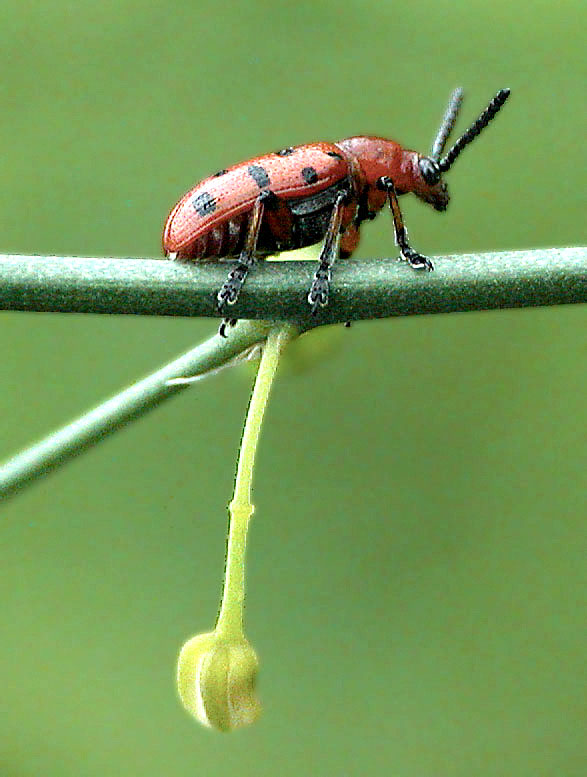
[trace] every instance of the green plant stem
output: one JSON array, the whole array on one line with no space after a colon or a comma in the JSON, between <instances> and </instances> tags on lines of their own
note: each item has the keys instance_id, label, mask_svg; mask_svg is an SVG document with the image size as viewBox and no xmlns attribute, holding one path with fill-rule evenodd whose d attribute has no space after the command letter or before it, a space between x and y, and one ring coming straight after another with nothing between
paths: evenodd
<instances>
[{"instance_id":1,"label":"green plant stem","mask_svg":"<svg viewBox=\"0 0 587 777\"><path fill-rule=\"evenodd\" d=\"M263 417L272 383L276 372L280 353L288 340L297 334L295 327L286 324L271 329L264 347L248 410L241 443L233 498L229 506L230 516L224 588L221 607L215 631L219 636L236 641L244 639L243 622L245 591L244 577L246 541L249 522L254 510L251 500L252 482L255 458Z\"/></svg>"},{"instance_id":2,"label":"green plant stem","mask_svg":"<svg viewBox=\"0 0 587 777\"><path fill-rule=\"evenodd\" d=\"M316 261L266 262L252 270L237 304L230 308L230 315L236 318L299 321L308 327L321 323L331 323L391 316L587 302L587 247L571 247L440 257L434 258L434 273L416 272L394 259L363 261L346 260L337 263L333 275L330 303L313 320L306 299ZM228 263L183 263L151 259L110 259L0 255L0 309L9 310L190 316L217 316L216 295L228 272Z\"/></svg>"},{"instance_id":3,"label":"green plant stem","mask_svg":"<svg viewBox=\"0 0 587 777\"><path fill-rule=\"evenodd\" d=\"M204 375L225 365L244 351L265 339L270 325L264 322L241 321L230 332L230 337L226 339L214 336L142 380L129 387L71 423L6 462L0 469L0 498L6 498L72 458L90 446L95 444L135 418L185 389L189 384L170 385L168 381L188 376Z\"/></svg>"},{"instance_id":4,"label":"green plant stem","mask_svg":"<svg viewBox=\"0 0 587 777\"><path fill-rule=\"evenodd\" d=\"M419 273L393 261L341 262L336 266L331 302L315 319L308 315L306 297L314 262L267 262L252 273L232 314L268 318L297 320L300 332L323 323L398 315L587 302L587 248L564 248L437 258L435 273ZM104 259L78 259L59 257L0 256L0 309L40 311L161 314L166 315L216 315L214 295L227 274L226 265L184 265L162 260ZM169 385L168 380L210 372L225 365L249 347L264 340L271 326L267 321L240 321L227 340L215 336L0 466L0 498L5 498L26 486L183 389L187 385Z\"/></svg>"}]
</instances>

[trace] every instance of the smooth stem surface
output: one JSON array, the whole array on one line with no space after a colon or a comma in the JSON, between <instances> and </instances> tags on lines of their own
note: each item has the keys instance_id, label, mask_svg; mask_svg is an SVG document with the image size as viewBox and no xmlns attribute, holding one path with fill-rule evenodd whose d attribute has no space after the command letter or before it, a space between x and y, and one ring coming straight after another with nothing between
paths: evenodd
<instances>
[{"instance_id":1,"label":"smooth stem surface","mask_svg":"<svg viewBox=\"0 0 587 777\"><path fill-rule=\"evenodd\" d=\"M484 253L432 258L436 270L431 273L415 271L395 259L337 261L334 269L329 304L313 317L306 298L317 261L290 261L300 252L288 252L288 261L260 261L251 271L238 301L230 310L230 315L240 319L282 320L302 322L306 328L322 324L392 316L587 302L587 247L574 247ZM227 275L229 263L181 263L164 260L21 256L0 255L0 310L39 311L218 317L216 296Z\"/></svg>"},{"instance_id":2,"label":"smooth stem surface","mask_svg":"<svg viewBox=\"0 0 587 777\"><path fill-rule=\"evenodd\" d=\"M288 324L271 329L264 347L247 414L240 450L233 498L229 506L230 515L224 587L221 609L216 626L216 633L225 639L238 640L244 639L243 622L243 613L245 594L245 586L244 582L246 542L249 521L254 509L251 499L252 480L256 453L263 418L269 394L277 368L280 353L288 340L297 334L296 328Z\"/></svg>"}]
</instances>

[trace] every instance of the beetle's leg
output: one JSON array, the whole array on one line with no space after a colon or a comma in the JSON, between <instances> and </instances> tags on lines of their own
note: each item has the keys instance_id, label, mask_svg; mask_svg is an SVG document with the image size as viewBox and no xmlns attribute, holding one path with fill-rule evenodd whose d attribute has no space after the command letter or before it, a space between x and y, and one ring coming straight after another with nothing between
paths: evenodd
<instances>
[{"instance_id":1,"label":"beetle's leg","mask_svg":"<svg viewBox=\"0 0 587 777\"><path fill-rule=\"evenodd\" d=\"M346 259L352 255L358 246L360 239L360 227L355 223L351 223L341 235L340 250L340 258Z\"/></svg>"},{"instance_id":2,"label":"beetle's leg","mask_svg":"<svg viewBox=\"0 0 587 777\"><path fill-rule=\"evenodd\" d=\"M250 268L255 262L255 253L266 200L275 196L269 191L263 191L256 200L249 221L245 244L240 254L237 266L230 272L226 281L217 295L218 311L222 310L225 304L231 305L235 304L237 300Z\"/></svg>"},{"instance_id":3,"label":"beetle's leg","mask_svg":"<svg viewBox=\"0 0 587 777\"><path fill-rule=\"evenodd\" d=\"M360 223L354 222L349 225L341 237L340 246L340 257L344 259L350 257L357 247L360 240ZM343 325L347 328L351 327L351 321L346 321Z\"/></svg>"},{"instance_id":4,"label":"beetle's leg","mask_svg":"<svg viewBox=\"0 0 587 777\"><path fill-rule=\"evenodd\" d=\"M341 234L341 227L344 209L348 196L347 191L340 191L335 202L319 259L319 266L315 273L307 299L314 315L318 308L326 306L328 302L329 289L331 277L331 269L339 253Z\"/></svg>"},{"instance_id":5,"label":"beetle's leg","mask_svg":"<svg viewBox=\"0 0 587 777\"><path fill-rule=\"evenodd\" d=\"M236 325L238 319L230 318L224 318L222 322L219 327L218 333L221 337L225 338L227 337L226 332L226 327L228 326L232 327Z\"/></svg>"},{"instance_id":6,"label":"beetle's leg","mask_svg":"<svg viewBox=\"0 0 587 777\"><path fill-rule=\"evenodd\" d=\"M396 191L392 180L387 176L383 176L377 180L377 186L387 192L390 206L393 218L396 242L400 250L403 259L407 261L412 268L419 269L433 270L433 264L429 259L412 249L408 242L407 233L406 229L404 225Z\"/></svg>"}]
</instances>

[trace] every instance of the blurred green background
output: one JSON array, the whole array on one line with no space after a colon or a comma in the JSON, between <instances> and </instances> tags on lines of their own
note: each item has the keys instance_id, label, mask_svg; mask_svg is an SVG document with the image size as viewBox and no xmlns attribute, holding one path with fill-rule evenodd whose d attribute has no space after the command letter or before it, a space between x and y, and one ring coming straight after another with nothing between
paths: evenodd
<instances>
[{"instance_id":1,"label":"blurred green background","mask_svg":"<svg viewBox=\"0 0 587 777\"><path fill-rule=\"evenodd\" d=\"M272 396L258 460L248 573L248 636L260 655L263 717L255 727L225 736L202 729L179 707L174 688L175 656L186 637L212 627L219 599L228 501L252 373L234 369L202 383L3 506L1 529L3 622L0 656L0 773L2 777L207 776L390 775L394 777L577 776L584 773L581 601L585 397L580 349L584 310L559 308L384 320L311 335L327 348L323 359L304 371L284 370ZM441 217L412 198L403 198L404 213L416 249L432 254L584 243L584 204L579 196L584 166L584 3L455 1L451 2L183 2L3 0L1 28L2 252L158 257L163 220L178 197L196 181L218 168L285 145L364 134L384 134L422 151L428 148L452 88L462 84L467 94L459 129L474 118L498 87L511 86L512 98L494 125L450 171L451 209ZM1 315L2 458L28 444L214 332L215 321L14 313ZM387 213L365 229L358 257L393 256L391 220Z\"/></svg>"}]
</instances>

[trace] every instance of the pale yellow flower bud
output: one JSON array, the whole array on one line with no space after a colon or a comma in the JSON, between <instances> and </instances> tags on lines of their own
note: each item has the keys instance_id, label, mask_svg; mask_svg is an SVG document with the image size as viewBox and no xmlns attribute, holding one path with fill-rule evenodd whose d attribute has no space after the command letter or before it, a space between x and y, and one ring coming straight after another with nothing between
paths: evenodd
<instances>
[{"instance_id":1,"label":"pale yellow flower bud","mask_svg":"<svg viewBox=\"0 0 587 777\"><path fill-rule=\"evenodd\" d=\"M221 731L226 731L254 723L261 711L261 706L254 693L258 662L255 652L246 639L226 640L214 632L197 635L186 642L179 655L177 681L179 694L184 707L202 724Z\"/></svg>"}]
</instances>

